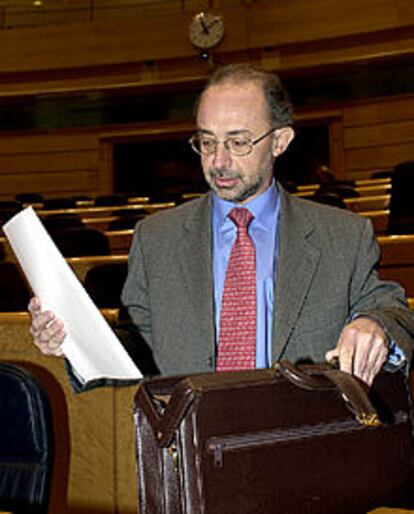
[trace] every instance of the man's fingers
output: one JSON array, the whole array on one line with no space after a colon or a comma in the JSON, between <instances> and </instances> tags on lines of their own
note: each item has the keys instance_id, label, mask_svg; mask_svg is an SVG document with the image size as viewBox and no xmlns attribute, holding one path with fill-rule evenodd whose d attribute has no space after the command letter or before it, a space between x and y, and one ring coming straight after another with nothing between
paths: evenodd
<instances>
[{"instance_id":1,"label":"man's fingers","mask_svg":"<svg viewBox=\"0 0 414 514\"><path fill-rule=\"evenodd\" d=\"M388 354L388 342L385 334L382 328L378 323L371 319L366 317L360 317L346 325L342 331L338 340L336 348L326 353L327 359L338 357L341 370L353 374L365 382L371 384L375 376L386 361Z\"/></svg>"},{"instance_id":2,"label":"man's fingers","mask_svg":"<svg viewBox=\"0 0 414 514\"><path fill-rule=\"evenodd\" d=\"M33 338L34 343L44 355L51 355L60 356L64 354L61 347L66 334L62 320L57 319L53 312L49 311L41 311L41 304L39 298L33 297L30 301L28 307L32 319L29 330Z\"/></svg>"},{"instance_id":3,"label":"man's fingers","mask_svg":"<svg viewBox=\"0 0 414 514\"><path fill-rule=\"evenodd\" d=\"M386 341L379 338L375 342L372 347L368 360L365 372L364 373L362 379L370 385L372 384L373 380L384 364L387 359L389 350Z\"/></svg>"},{"instance_id":4,"label":"man's fingers","mask_svg":"<svg viewBox=\"0 0 414 514\"><path fill-rule=\"evenodd\" d=\"M338 359L339 355L339 351L337 347L335 347L335 348L326 352L325 356L325 360L330 363L331 363Z\"/></svg>"},{"instance_id":5,"label":"man's fingers","mask_svg":"<svg viewBox=\"0 0 414 514\"><path fill-rule=\"evenodd\" d=\"M46 312L38 315L36 320L34 319L30 328L30 331L33 337L34 344L46 355L62 355L61 345L66 334L64 329L63 322L55 317L52 313Z\"/></svg>"},{"instance_id":6,"label":"man's fingers","mask_svg":"<svg viewBox=\"0 0 414 514\"><path fill-rule=\"evenodd\" d=\"M32 297L29 302L28 307L29 312L33 315L35 315L40 312L41 308L41 306L39 298L35 297Z\"/></svg>"},{"instance_id":7,"label":"man's fingers","mask_svg":"<svg viewBox=\"0 0 414 514\"><path fill-rule=\"evenodd\" d=\"M352 331L347 330L348 327L345 327L341 334L337 345L339 364L341 370L351 374L354 372L355 341L353 335Z\"/></svg>"},{"instance_id":8,"label":"man's fingers","mask_svg":"<svg viewBox=\"0 0 414 514\"><path fill-rule=\"evenodd\" d=\"M53 313L49 311L44 312L36 312L32 317L32 322L30 327L30 331L32 335L36 337L38 335L49 327L53 326L53 321L55 317Z\"/></svg>"}]
</instances>

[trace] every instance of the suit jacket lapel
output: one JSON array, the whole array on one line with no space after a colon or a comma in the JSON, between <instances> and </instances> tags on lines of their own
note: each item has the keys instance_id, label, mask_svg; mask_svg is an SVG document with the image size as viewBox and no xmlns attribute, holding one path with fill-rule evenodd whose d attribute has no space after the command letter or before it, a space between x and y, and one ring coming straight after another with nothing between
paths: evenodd
<instances>
[{"instance_id":1,"label":"suit jacket lapel","mask_svg":"<svg viewBox=\"0 0 414 514\"><path fill-rule=\"evenodd\" d=\"M182 240L178 252L178 261L181 267L181 272L188 295L188 304L192 310L203 338L215 345L214 312L212 265L211 196L207 195L201 199L198 207L190 212L183 222L183 229Z\"/></svg>"},{"instance_id":2,"label":"suit jacket lapel","mask_svg":"<svg viewBox=\"0 0 414 514\"><path fill-rule=\"evenodd\" d=\"M291 202L287 194L281 189L281 208L278 229L278 256L272 334L272 361L274 362L280 359L300 313L313 279L320 256L320 251L309 243L308 236L313 230L313 225L300 208Z\"/></svg>"}]
</instances>

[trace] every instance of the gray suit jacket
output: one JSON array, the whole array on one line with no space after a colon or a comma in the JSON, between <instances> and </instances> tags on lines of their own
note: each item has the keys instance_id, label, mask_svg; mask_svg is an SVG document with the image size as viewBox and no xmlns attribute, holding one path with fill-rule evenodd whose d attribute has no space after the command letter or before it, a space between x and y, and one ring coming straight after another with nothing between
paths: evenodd
<instances>
[{"instance_id":1,"label":"gray suit jacket","mask_svg":"<svg viewBox=\"0 0 414 514\"><path fill-rule=\"evenodd\" d=\"M351 213L294 197L281 190L281 206L279 228L279 249L273 325L272 356L274 362L280 359L323 361L327 350L333 348L345 323L356 314L369 315L379 322L411 359L414 330L414 314L407 308L402 288L394 283L380 281L374 268L380 256L370 221ZM161 374L184 374L214 370L216 349L215 336L212 267L211 200L210 194L173 209L150 216L137 225L129 259L129 272L122 297L132 319L151 348Z\"/></svg>"}]
</instances>

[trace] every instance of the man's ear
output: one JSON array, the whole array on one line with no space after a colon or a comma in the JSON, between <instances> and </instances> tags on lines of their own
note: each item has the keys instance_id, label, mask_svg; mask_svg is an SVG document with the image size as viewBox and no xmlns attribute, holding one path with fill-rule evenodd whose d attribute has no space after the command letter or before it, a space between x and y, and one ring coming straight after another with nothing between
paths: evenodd
<instances>
[{"instance_id":1,"label":"man's ear","mask_svg":"<svg viewBox=\"0 0 414 514\"><path fill-rule=\"evenodd\" d=\"M294 131L292 127L284 127L277 130L274 135L273 142L273 155L276 157L282 154L287 148L294 137Z\"/></svg>"}]
</instances>

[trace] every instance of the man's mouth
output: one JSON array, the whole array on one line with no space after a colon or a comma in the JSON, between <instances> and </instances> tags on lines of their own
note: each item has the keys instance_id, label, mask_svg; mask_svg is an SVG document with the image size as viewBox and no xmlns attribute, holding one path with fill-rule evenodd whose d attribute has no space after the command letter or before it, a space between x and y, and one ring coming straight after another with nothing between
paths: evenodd
<instances>
[{"instance_id":1,"label":"man's mouth","mask_svg":"<svg viewBox=\"0 0 414 514\"><path fill-rule=\"evenodd\" d=\"M226 172L219 170L214 170L211 172L211 176L215 184L218 188L232 188L237 184L239 179L238 175L233 172Z\"/></svg>"},{"instance_id":2,"label":"man's mouth","mask_svg":"<svg viewBox=\"0 0 414 514\"><path fill-rule=\"evenodd\" d=\"M222 188L231 188L235 186L239 180L235 177L231 177L227 178L216 176L214 177L213 178L215 183L217 187Z\"/></svg>"}]
</instances>

